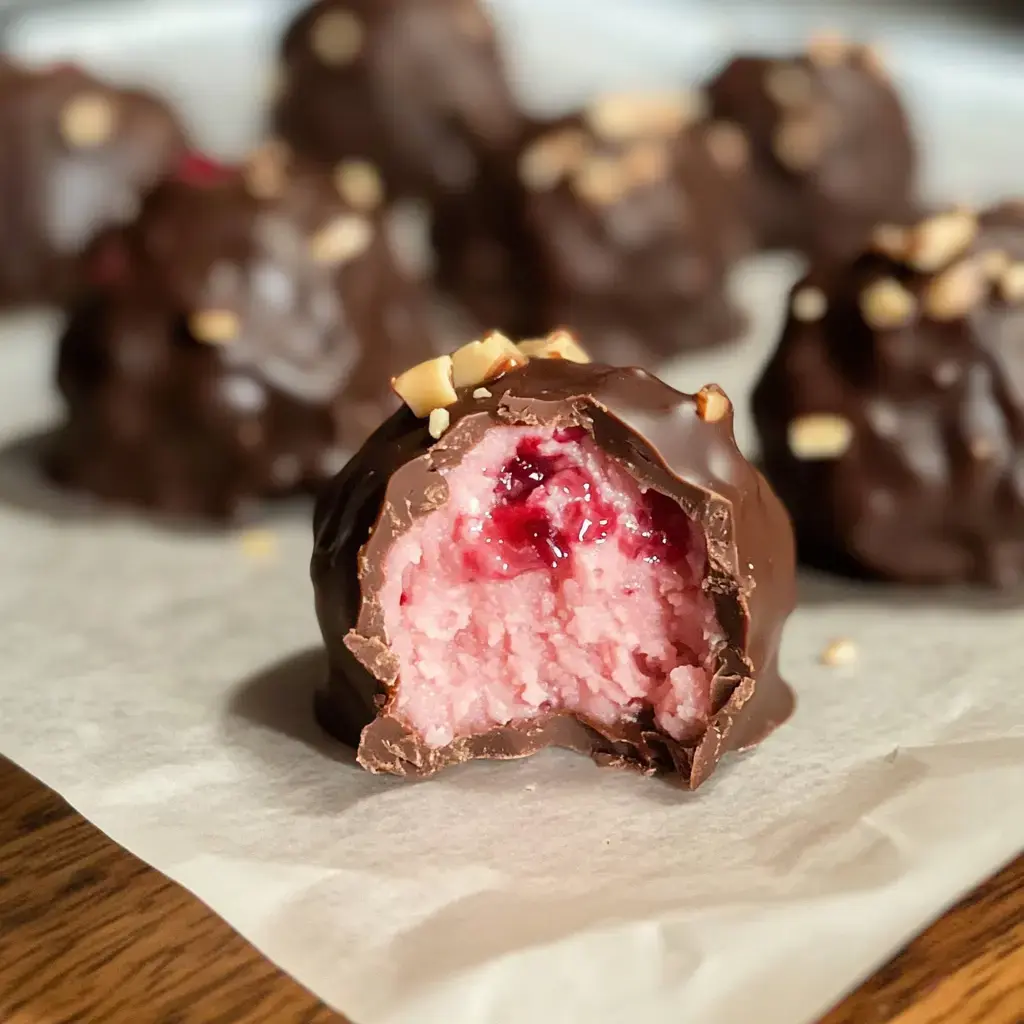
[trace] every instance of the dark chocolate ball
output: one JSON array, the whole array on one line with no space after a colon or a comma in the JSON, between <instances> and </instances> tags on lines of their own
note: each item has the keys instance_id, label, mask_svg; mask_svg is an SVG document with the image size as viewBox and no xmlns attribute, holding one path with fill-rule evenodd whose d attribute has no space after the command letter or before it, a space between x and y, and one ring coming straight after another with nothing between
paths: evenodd
<instances>
[{"instance_id":1,"label":"dark chocolate ball","mask_svg":"<svg viewBox=\"0 0 1024 1024\"><path fill-rule=\"evenodd\" d=\"M729 63L707 87L714 118L741 131L749 143L752 164L745 185L749 217L763 247L800 249L816 258L846 258L857 252L875 223L912 216L917 158L910 128L899 98L874 50L832 37L821 37L811 43L806 55L782 59L741 55Z\"/></svg>"},{"instance_id":2,"label":"dark chocolate ball","mask_svg":"<svg viewBox=\"0 0 1024 1024\"><path fill-rule=\"evenodd\" d=\"M543 280L543 316L547 326L565 325L575 330L598 359L621 363L655 363L686 349L711 345L736 337L744 323L725 293L726 276L731 260L745 248L743 220L731 194L729 182L708 146L709 126L699 120L699 98L683 93L620 94L603 97L530 142L519 158L519 174L527 193L526 212Z\"/></svg>"},{"instance_id":3,"label":"dark chocolate ball","mask_svg":"<svg viewBox=\"0 0 1024 1024\"><path fill-rule=\"evenodd\" d=\"M258 153L245 169L222 169L193 160L182 178L166 182L151 194L135 224L98 240L88 260L95 287L72 311L60 348L58 382L67 405L67 421L58 436L51 467L58 480L114 501L137 504L178 515L235 517L259 497L313 488L332 475L395 404L388 381L403 365L432 351L418 293L396 268L368 191L319 171L288 164L285 153L275 148Z\"/></svg>"},{"instance_id":4,"label":"dark chocolate ball","mask_svg":"<svg viewBox=\"0 0 1024 1024\"><path fill-rule=\"evenodd\" d=\"M147 93L114 88L74 67L65 65L43 70L31 70L6 62L0 63L0 120L4 125L0 173L0 237L0 303L62 302L74 295L80 286L78 256L97 231L132 219L137 214L141 198L161 177L173 170L187 149L184 133L174 114L162 101Z\"/></svg>"},{"instance_id":5,"label":"dark chocolate ball","mask_svg":"<svg viewBox=\"0 0 1024 1024\"><path fill-rule=\"evenodd\" d=\"M463 191L473 184L483 158L510 150L521 131L521 115L511 95L491 23L477 0L321 0L302 13L290 27L283 46L283 83L276 109L277 132L301 154L329 164L352 157L372 161L381 171L392 195L431 197Z\"/></svg>"},{"instance_id":6,"label":"dark chocolate ball","mask_svg":"<svg viewBox=\"0 0 1024 1024\"><path fill-rule=\"evenodd\" d=\"M910 227L883 225L875 231L873 248L847 267L815 270L793 290L785 333L754 393L754 407L767 473L793 516L801 551L812 562L858 574L917 583L969 581L999 586L1019 583L1024 571L1024 206L1007 204L977 216L966 210L944 210Z\"/></svg>"}]
</instances>

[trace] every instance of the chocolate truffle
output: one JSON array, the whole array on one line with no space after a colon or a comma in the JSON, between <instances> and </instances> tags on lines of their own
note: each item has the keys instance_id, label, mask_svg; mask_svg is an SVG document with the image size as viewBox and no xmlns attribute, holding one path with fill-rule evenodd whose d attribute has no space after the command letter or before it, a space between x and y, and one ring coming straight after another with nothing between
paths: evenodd
<instances>
[{"instance_id":1,"label":"chocolate truffle","mask_svg":"<svg viewBox=\"0 0 1024 1024\"><path fill-rule=\"evenodd\" d=\"M756 390L753 405L767 473L792 514L802 554L814 564L870 577L926 584L967 581L1005 587L1019 582L1024 572L1024 396L1020 385L1024 364L1024 206L1004 205L978 216L964 208L939 212L908 228L886 224L875 230L873 248L847 268L815 269L791 294L789 322Z\"/></svg>"},{"instance_id":2,"label":"chocolate truffle","mask_svg":"<svg viewBox=\"0 0 1024 1024\"><path fill-rule=\"evenodd\" d=\"M491 23L477 0L322 0L303 12L290 27L283 46L283 79L276 109L277 133L299 153L331 165L343 160L368 160L380 170L391 195L430 198L462 191L471 186L482 158L510 151L521 131L521 116L509 90Z\"/></svg>"},{"instance_id":3,"label":"chocolate truffle","mask_svg":"<svg viewBox=\"0 0 1024 1024\"><path fill-rule=\"evenodd\" d=\"M641 370L592 365L565 332L517 346L498 334L412 368L394 382L408 405L388 420L322 494L317 506L312 571L318 616L328 650L330 678L319 709L327 727L358 748L358 761L370 771L419 776L471 758L516 758L554 744L590 754L601 764L665 773L692 789L703 783L725 752L756 744L790 715L794 699L777 670L781 629L794 603L794 546L786 513L766 483L735 447L730 402L714 385L687 396Z\"/></svg>"},{"instance_id":4,"label":"chocolate truffle","mask_svg":"<svg viewBox=\"0 0 1024 1024\"><path fill-rule=\"evenodd\" d=\"M700 98L682 93L662 94L618 94L599 98L581 113L534 140L519 157L519 174L528 194L525 206L543 281L543 317L547 326L570 325L596 357L612 363L656 363L687 349L711 345L736 338L744 322L726 294L726 274L730 262L742 248L742 221L730 198L726 182L708 147L706 127L699 122Z\"/></svg>"},{"instance_id":5,"label":"chocolate truffle","mask_svg":"<svg viewBox=\"0 0 1024 1024\"><path fill-rule=\"evenodd\" d=\"M182 129L167 105L148 93L116 89L69 65L34 71L4 61L0 65L0 118L4 126L3 156L0 160L0 186L5 200L0 205L0 303L64 302L78 290L78 256L95 232L110 225L126 222L136 216L141 196L178 163L187 148Z\"/></svg>"},{"instance_id":6,"label":"chocolate truffle","mask_svg":"<svg viewBox=\"0 0 1024 1024\"><path fill-rule=\"evenodd\" d=\"M874 50L831 36L814 39L805 55L780 60L743 55L730 62L708 86L713 115L718 121L742 132L751 150L751 168L743 183L750 220L764 248L797 248L818 259L851 257L864 243L871 228L878 222L912 217L916 165L915 150L908 121L897 94Z\"/></svg>"},{"instance_id":7,"label":"chocolate truffle","mask_svg":"<svg viewBox=\"0 0 1024 1024\"><path fill-rule=\"evenodd\" d=\"M482 330L497 329L516 336L530 336L544 332L546 325L543 302L543 273L538 257L536 244L526 218L526 194L517 178L514 158L507 161L487 161L472 184L462 192L442 197L431 206L431 239L435 260L435 285L468 313Z\"/></svg>"},{"instance_id":8,"label":"chocolate truffle","mask_svg":"<svg viewBox=\"0 0 1024 1024\"><path fill-rule=\"evenodd\" d=\"M322 171L289 164L279 147L260 151L244 169L225 169L194 159L150 195L137 222L100 240L89 257L95 289L73 309L60 347L58 381L69 413L52 455L52 470L59 481L117 502L131 503L182 516L236 517L260 497L315 487L332 475L397 403L388 386L389 375L433 350L425 330L419 295L397 270L374 210Z\"/></svg>"}]
</instances>

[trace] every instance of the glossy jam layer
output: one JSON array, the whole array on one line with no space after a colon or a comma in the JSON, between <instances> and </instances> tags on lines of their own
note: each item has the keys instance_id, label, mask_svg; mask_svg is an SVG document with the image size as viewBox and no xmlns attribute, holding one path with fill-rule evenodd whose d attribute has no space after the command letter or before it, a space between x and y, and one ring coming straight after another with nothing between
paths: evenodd
<instances>
[{"instance_id":1,"label":"glossy jam layer","mask_svg":"<svg viewBox=\"0 0 1024 1024\"><path fill-rule=\"evenodd\" d=\"M651 711L660 729L681 740L700 733L710 713L707 655L718 630L712 603L701 587L707 557L702 533L674 501L657 491L645 490L580 429L559 430L495 427L446 477L450 501L417 522L389 551L382 597L389 641L402 666L395 710L432 746L552 710L569 710L596 724L613 725Z\"/></svg>"}]
</instances>

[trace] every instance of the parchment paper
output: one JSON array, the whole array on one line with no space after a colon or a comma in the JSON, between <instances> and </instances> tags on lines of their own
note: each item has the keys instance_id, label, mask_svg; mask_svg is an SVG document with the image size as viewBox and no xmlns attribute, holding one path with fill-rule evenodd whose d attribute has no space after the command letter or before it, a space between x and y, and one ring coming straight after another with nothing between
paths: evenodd
<instances>
[{"instance_id":1,"label":"parchment paper","mask_svg":"<svg viewBox=\"0 0 1024 1024\"><path fill-rule=\"evenodd\" d=\"M197 894L276 962L360 1024L616 1024L640 1018L715 1024L810 1022L944 908L1024 847L1024 614L1010 597L854 585L807 576L783 649L783 669L800 695L797 717L757 751L731 760L695 797L555 751L524 763L467 765L421 785L367 776L313 724L309 702L324 673L308 581L309 507L276 511L257 536L175 532L56 496L37 479L33 460L39 434L56 415L49 384L53 319L32 314L0 325L0 749L53 787L111 836ZM1024 111L1024 67L1009 44L926 50L936 39L916 30L889 47L927 140L935 192L980 198L1017 188L1024 139L1007 127ZM723 27L782 43L781 25L737 16L692 27L670 4L650 3L644 12L676 20L662 27L639 16L640 4L574 3L494 0L519 49L520 78L543 100L552 67L562 73L563 94L664 75L680 49L688 49L691 69L721 52ZM743 399L775 332L791 265L762 259L739 275L738 287L756 323L745 345L677 364L667 376L688 391L717 379L740 407L740 441L750 444ZM216 107L206 135L216 135L230 108L185 88L190 52L166 24L155 48L106 30L89 35L91 63L133 74L153 63L162 82L179 68L178 95L197 119ZM825 668L817 656L837 636L853 639L861 657L852 669ZM228 32L216 42L225 78L235 57L256 76L251 49L232 53ZM25 29L22 49L44 56L67 48ZM620 23L599 28L598 10Z\"/></svg>"},{"instance_id":2,"label":"parchment paper","mask_svg":"<svg viewBox=\"0 0 1024 1024\"><path fill-rule=\"evenodd\" d=\"M192 890L285 969L361 1024L497 1024L660 1019L706 1023L809 1021L961 893L1024 846L1024 617L1010 599L856 586L808 576L784 646L783 669L799 692L799 714L759 750L733 760L692 798L663 783L598 769L585 759L554 751L524 763L467 766L418 785L366 775L312 723L309 699L324 674L307 573L310 537L307 507L277 512L259 537L171 532L69 501L48 491L34 474L32 434L48 422L48 346L34 317L0 348L0 468L1 620L0 750L39 776L118 841ZM789 267L762 260L742 282L747 305L760 310L762 330L749 344L669 374L689 389L719 379L739 402L770 335ZM855 640L861 659L853 669L823 668L816 660L827 641L840 636Z\"/></svg>"}]
</instances>

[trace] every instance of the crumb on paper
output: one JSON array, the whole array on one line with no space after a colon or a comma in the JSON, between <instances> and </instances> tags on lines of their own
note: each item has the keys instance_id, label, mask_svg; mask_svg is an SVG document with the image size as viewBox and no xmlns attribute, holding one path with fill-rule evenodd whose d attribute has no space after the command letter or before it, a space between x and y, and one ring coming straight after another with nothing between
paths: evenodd
<instances>
[{"instance_id":1,"label":"crumb on paper","mask_svg":"<svg viewBox=\"0 0 1024 1024\"><path fill-rule=\"evenodd\" d=\"M858 652L855 644L850 638L838 638L829 642L819 655L821 663L830 667L840 667L852 665L857 661Z\"/></svg>"},{"instance_id":2,"label":"crumb on paper","mask_svg":"<svg viewBox=\"0 0 1024 1024\"><path fill-rule=\"evenodd\" d=\"M244 532L240 538L240 542L243 554L246 559L256 561L266 561L275 557L278 551L278 543L276 535L271 530L261 529L252 529Z\"/></svg>"}]
</instances>

